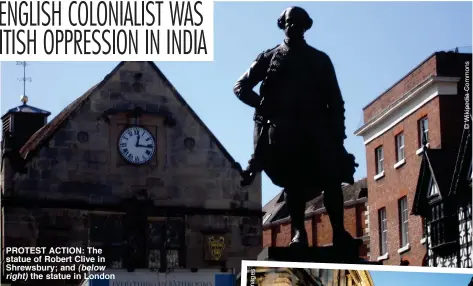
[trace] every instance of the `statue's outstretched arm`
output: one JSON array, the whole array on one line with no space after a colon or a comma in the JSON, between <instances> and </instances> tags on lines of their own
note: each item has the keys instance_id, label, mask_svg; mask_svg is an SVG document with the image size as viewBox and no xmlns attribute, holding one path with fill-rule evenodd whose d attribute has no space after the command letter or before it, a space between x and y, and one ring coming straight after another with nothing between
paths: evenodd
<instances>
[{"instance_id":1,"label":"statue's outstretched arm","mask_svg":"<svg viewBox=\"0 0 473 286\"><path fill-rule=\"evenodd\" d=\"M344 102L338 82L333 64L330 58L327 55L326 62L327 81L328 93L328 103L329 113L331 117L331 125L333 129L333 133L335 136L335 140L340 140L342 144L345 138L346 139L345 117L345 113Z\"/></svg>"},{"instance_id":2,"label":"statue's outstretched arm","mask_svg":"<svg viewBox=\"0 0 473 286\"><path fill-rule=\"evenodd\" d=\"M261 99L259 95L253 90L255 86L265 78L268 66L268 60L265 53L261 53L257 58L252 64L247 72L246 72L238 79L233 88L234 94L244 103L254 108L259 107Z\"/></svg>"}]
</instances>

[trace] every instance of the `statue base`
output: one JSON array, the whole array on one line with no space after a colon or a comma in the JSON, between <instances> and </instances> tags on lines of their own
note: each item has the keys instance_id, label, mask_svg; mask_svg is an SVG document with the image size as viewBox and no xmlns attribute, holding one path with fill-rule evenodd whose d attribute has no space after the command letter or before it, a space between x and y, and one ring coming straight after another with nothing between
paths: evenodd
<instances>
[{"instance_id":1,"label":"statue base","mask_svg":"<svg viewBox=\"0 0 473 286\"><path fill-rule=\"evenodd\" d=\"M258 260L275 261L315 263L330 263L353 264L369 264L380 265L383 263L368 261L359 257L358 250L349 249L330 246L324 247L274 247L264 248L258 257Z\"/></svg>"}]
</instances>

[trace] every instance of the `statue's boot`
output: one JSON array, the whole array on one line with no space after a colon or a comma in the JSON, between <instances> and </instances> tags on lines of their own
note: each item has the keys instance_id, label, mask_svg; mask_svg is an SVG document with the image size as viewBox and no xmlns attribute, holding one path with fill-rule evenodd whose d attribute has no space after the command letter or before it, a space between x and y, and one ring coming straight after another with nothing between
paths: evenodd
<instances>
[{"instance_id":1,"label":"statue's boot","mask_svg":"<svg viewBox=\"0 0 473 286\"><path fill-rule=\"evenodd\" d=\"M293 236L291 243L288 245L291 247L309 247L309 245L306 231L304 229L302 230L295 230L294 233L294 238Z\"/></svg>"},{"instance_id":2,"label":"statue's boot","mask_svg":"<svg viewBox=\"0 0 473 286\"><path fill-rule=\"evenodd\" d=\"M342 231L337 234L334 234L333 239L333 246L335 247L353 249L359 249L363 243L364 242L360 239L356 239L351 236L346 230Z\"/></svg>"}]
</instances>

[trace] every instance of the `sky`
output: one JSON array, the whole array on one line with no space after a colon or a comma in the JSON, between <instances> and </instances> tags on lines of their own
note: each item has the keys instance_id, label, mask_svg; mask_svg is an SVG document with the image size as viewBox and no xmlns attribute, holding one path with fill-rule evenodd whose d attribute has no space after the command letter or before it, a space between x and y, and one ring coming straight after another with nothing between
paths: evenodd
<instances>
[{"instance_id":1,"label":"sky","mask_svg":"<svg viewBox=\"0 0 473 286\"><path fill-rule=\"evenodd\" d=\"M369 271L373 280L374 286L400 286L398 285L407 286L468 286L468 283L472 280L473 274L457 274L435 273L426 273L404 272L380 271Z\"/></svg>"},{"instance_id":2,"label":"sky","mask_svg":"<svg viewBox=\"0 0 473 286\"><path fill-rule=\"evenodd\" d=\"M242 103L233 95L232 88L235 82L248 68L260 52L274 47L283 40L283 32L277 28L276 21L283 10L290 6L300 6L307 10L315 22L312 29L307 32L306 39L309 44L327 53L333 61L345 103L347 136L345 143L347 150L355 155L360 165L355 175L355 180L366 176L366 156L362 138L352 134L363 124L363 107L387 89L434 52L449 50L459 47L466 47L464 51L471 52L472 38L472 2L292 2L216 2L214 9L214 33L215 53L213 62L157 62L158 66L179 92L235 159L245 168L252 152L253 124L252 118L253 110ZM31 62L27 69L27 76L32 78L26 89L30 105L53 112L50 120L67 105L105 77L119 63L115 62ZM14 62L2 62L1 67L0 110L3 115L8 109L19 105L23 87L18 78L22 76L22 68ZM263 206L281 190L264 175L262 202Z\"/></svg>"}]
</instances>

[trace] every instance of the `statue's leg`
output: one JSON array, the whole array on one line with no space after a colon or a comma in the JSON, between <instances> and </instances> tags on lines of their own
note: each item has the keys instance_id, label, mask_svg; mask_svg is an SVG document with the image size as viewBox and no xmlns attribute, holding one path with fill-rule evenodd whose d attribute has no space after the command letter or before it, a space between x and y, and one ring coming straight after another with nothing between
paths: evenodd
<instances>
[{"instance_id":1,"label":"statue's leg","mask_svg":"<svg viewBox=\"0 0 473 286\"><path fill-rule=\"evenodd\" d=\"M308 246L308 241L307 234L305 228L305 208L306 204L305 199L297 188L285 188L285 202L288 209L289 214L291 218L291 229L293 233L293 237L290 246Z\"/></svg>"},{"instance_id":2,"label":"statue's leg","mask_svg":"<svg viewBox=\"0 0 473 286\"><path fill-rule=\"evenodd\" d=\"M357 239L355 240L346 230L344 224L344 202L342 189L341 184L337 183L329 183L325 189L324 194L324 205L327 211L332 226L333 236L333 246L347 246L349 247L353 244L354 247L359 247L363 241Z\"/></svg>"},{"instance_id":3,"label":"statue's leg","mask_svg":"<svg viewBox=\"0 0 473 286\"><path fill-rule=\"evenodd\" d=\"M342 190L341 185L334 184L332 183L325 188L324 193L324 205L326 209L329 216L333 231L334 235L341 233L345 231L344 222L344 203Z\"/></svg>"}]
</instances>

